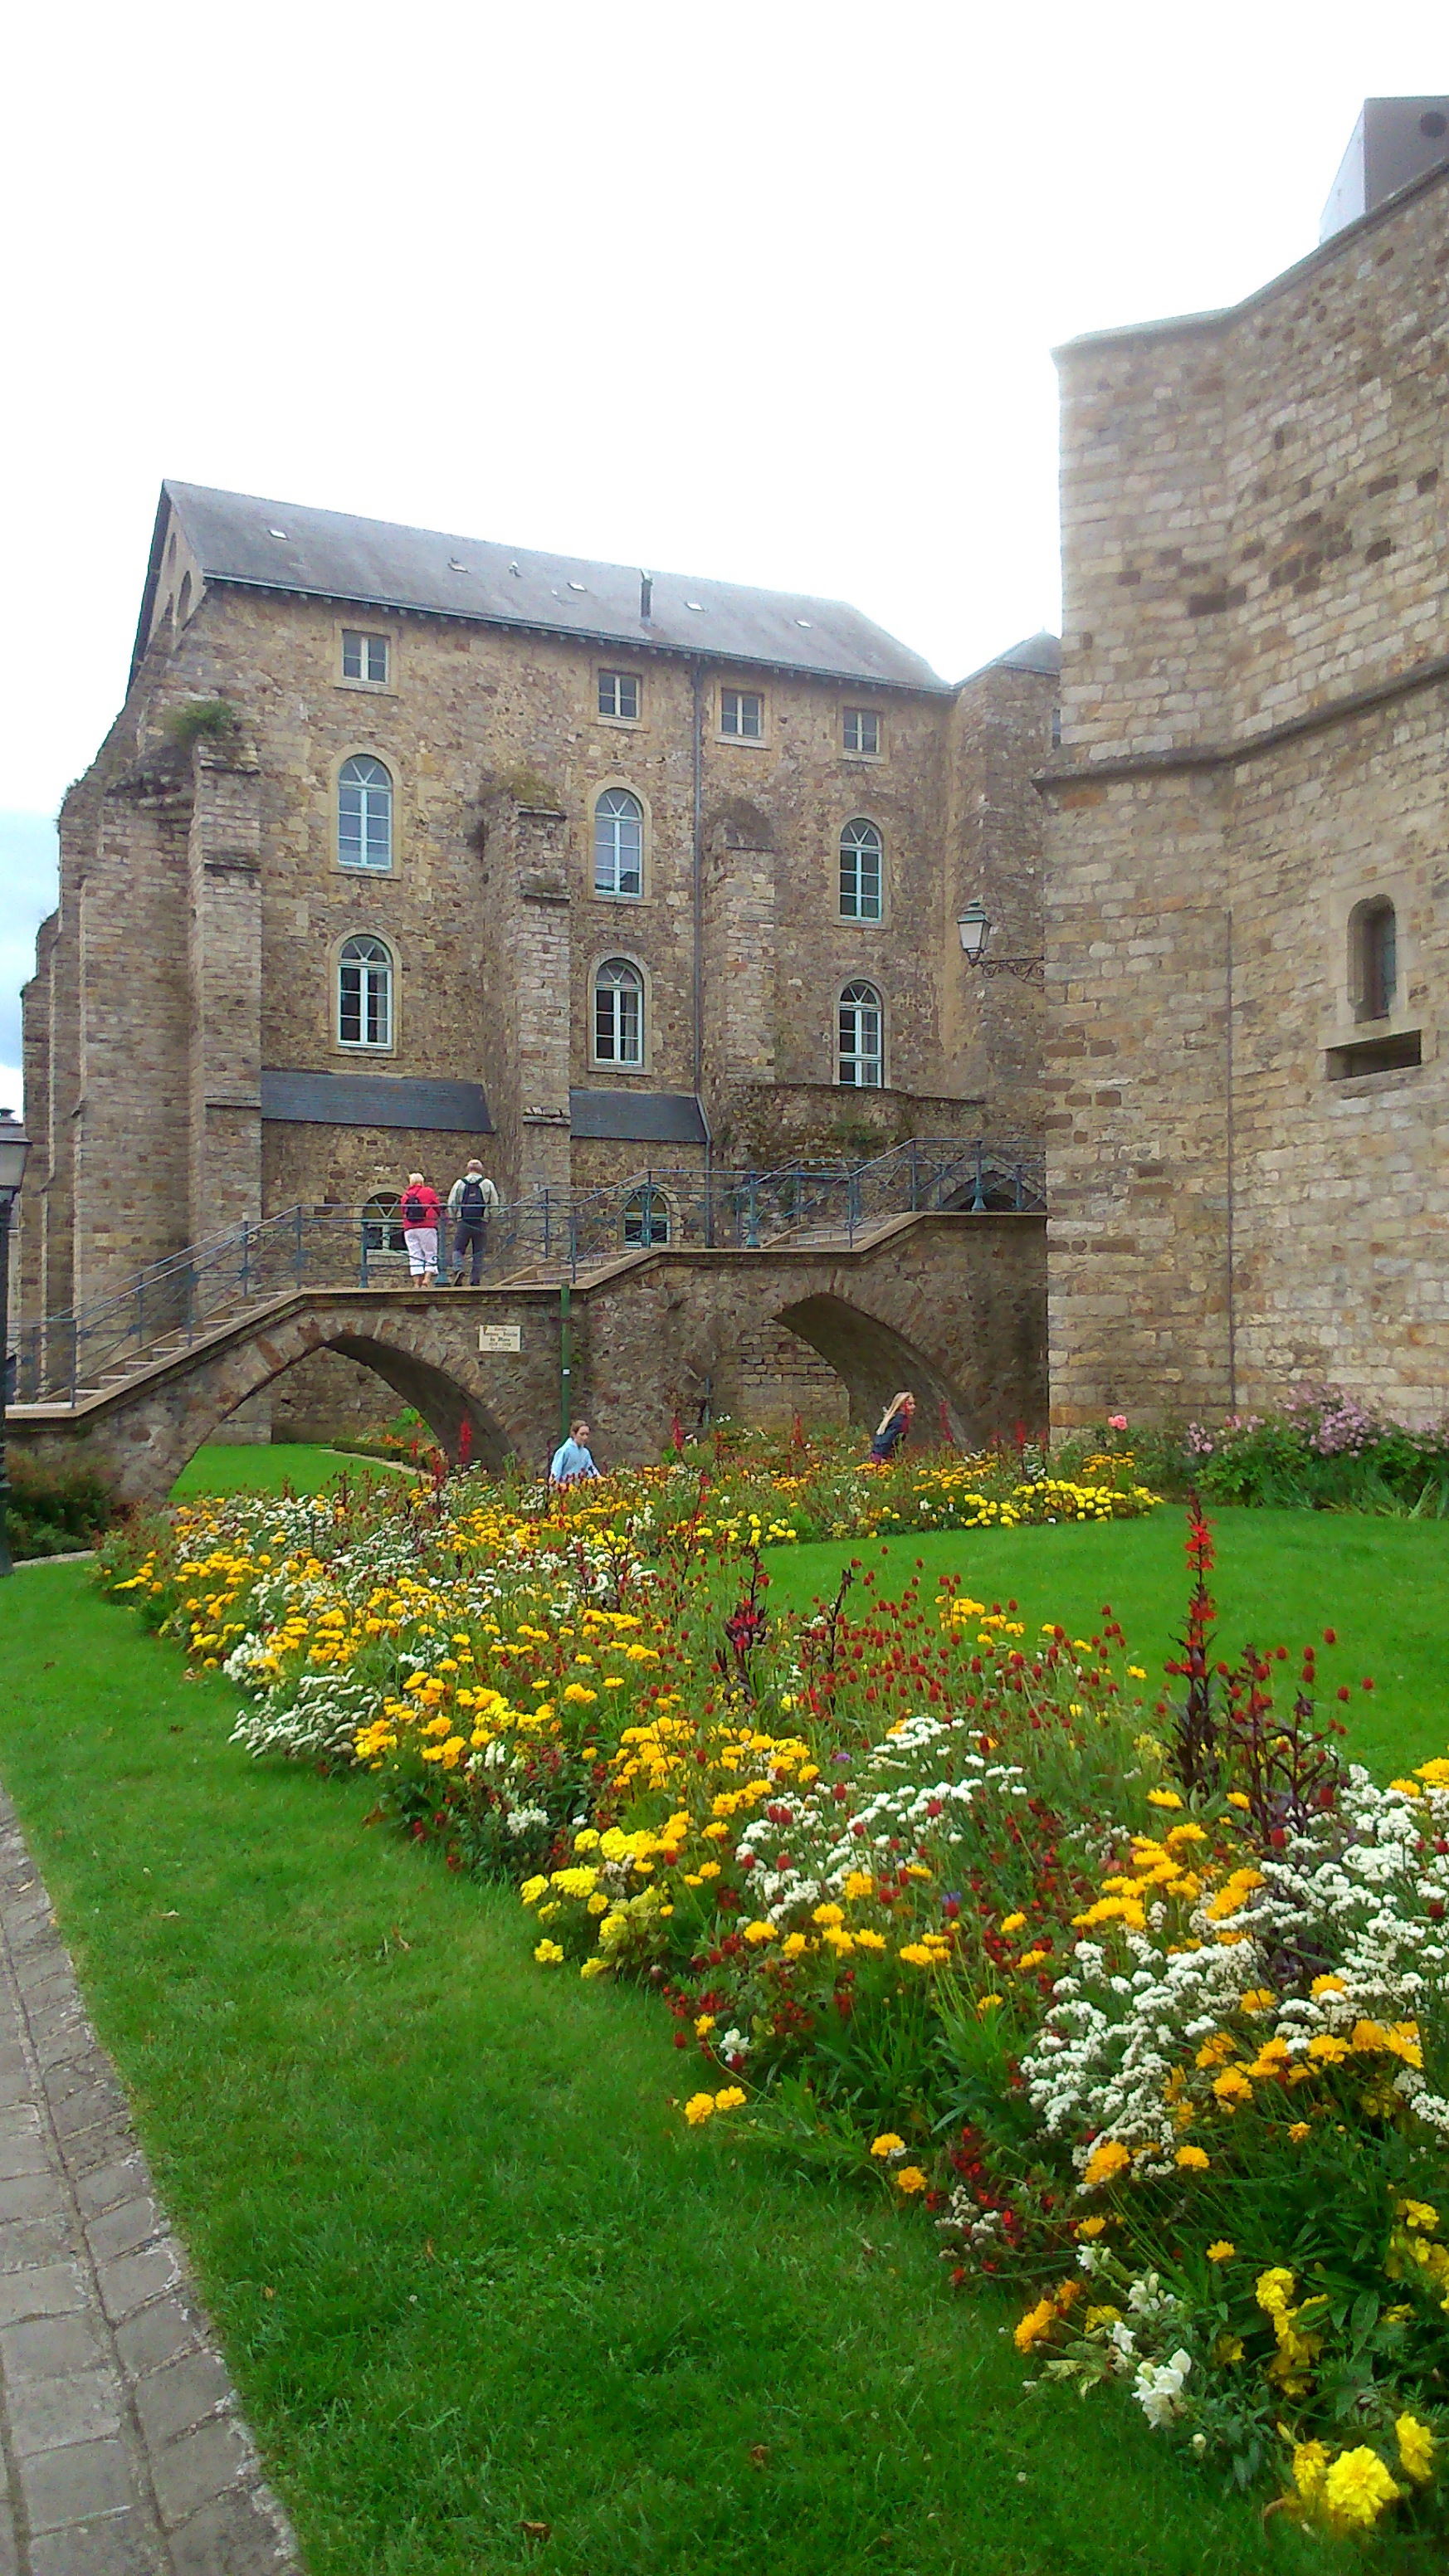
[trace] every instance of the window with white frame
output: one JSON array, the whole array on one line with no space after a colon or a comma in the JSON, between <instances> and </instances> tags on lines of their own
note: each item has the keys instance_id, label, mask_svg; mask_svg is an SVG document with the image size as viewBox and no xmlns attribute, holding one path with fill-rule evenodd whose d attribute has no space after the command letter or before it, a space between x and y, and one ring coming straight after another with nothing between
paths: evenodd
<instances>
[{"instance_id":1,"label":"window with white frame","mask_svg":"<svg viewBox=\"0 0 1449 2576\"><path fill-rule=\"evenodd\" d=\"M338 860L343 867L385 871L391 868L393 852L393 781L387 768L376 757L361 755L349 758L340 768L338 786Z\"/></svg>"},{"instance_id":2,"label":"window with white frame","mask_svg":"<svg viewBox=\"0 0 1449 2576\"><path fill-rule=\"evenodd\" d=\"M846 753L862 756L875 757L879 755L881 746L880 719L877 711L867 708L845 708L843 716L843 742Z\"/></svg>"},{"instance_id":3,"label":"window with white frame","mask_svg":"<svg viewBox=\"0 0 1449 2576\"><path fill-rule=\"evenodd\" d=\"M722 688L720 703L720 731L725 736L742 740L763 741L763 696L757 692L727 688Z\"/></svg>"},{"instance_id":4,"label":"window with white frame","mask_svg":"<svg viewBox=\"0 0 1449 2576\"><path fill-rule=\"evenodd\" d=\"M337 1030L339 1042L345 1046L385 1048L392 1046L392 1003L393 959L384 941L372 936L353 936L343 944L339 957Z\"/></svg>"},{"instance_id":5,"label":"window with white frame","mask_svg":"<svg viewBox=\"0 0 1449 2576\"><path fill-rule=\"evenodd\" d=\"M844 1087L881 1087L883 1010L880 994L870 983L858 980L847 985L841 993L838 1008L838 1083Z\"/></svg>"},{"instance_id":6,"label":"window with white frame","mask_svg":"<svg viewBox=\"0 0 1449 2576\"><path fill-rule=\"evenodd\" d=\"M639 799L625 789L609 789L600 794L594 809L594 889L597 894L639 898L642 894L643 808Z\"/></svg>"},{"instance_id":7,"label":"window with white frame","mask_svg":"<svg viewBox=\"0 0 1449 2576\"><path fill-rule=\"evenodd\" d=\"M883 842L879 828L866 818L855 818L844 826L839 843L839 909L844 918L878 922L882 916Z\"/></svg>"},{"instance_id":8,"label":"window with white frame","mask_svg":"<svg viewBox=\"0 0 1449 2576\"><path fill-rule=\"evenodd\" d=\"M646 1183L625 1201L622 1213L622 1235L624 1244L631 1248L647 1248L668 1244L671 1239L671 1214L668 1200L662 1191Z\"/></svg>"},{"instance_id":9,"label":"window with white frame","mask_svg":"<svg viewBox=\"0 0 1449 2576\"><path fill-rule=\"evenodd\" d=\"M385 686L389 675L389 640L386 636L364 631L342 630L342 672L344 679Z\"/></svg>"},{"instance_id":10,"label":"window with white frame","mask_svg":"<svg viewBox=\"0 0 1449 2576\"><path fill-rule=\"evenodd\" d=\"M628 960L615 958L602 963L595 974L593 1006L595 1060L599 1063L636 1068L642 1067L644 1056L644 979L638 967Z\"/></svg>"},{"instance_id":11,"label":"window with white frame","mask_svg":"<svg viewBox=\"0 0 1449 2576\"><path fill-rule=\"evenodd\" d=\"M637 721L640 712L641 684L637 675L620 671L600 669L597 676L598 711L601 716L622 721Z\"/></svg>"}]
</instances>

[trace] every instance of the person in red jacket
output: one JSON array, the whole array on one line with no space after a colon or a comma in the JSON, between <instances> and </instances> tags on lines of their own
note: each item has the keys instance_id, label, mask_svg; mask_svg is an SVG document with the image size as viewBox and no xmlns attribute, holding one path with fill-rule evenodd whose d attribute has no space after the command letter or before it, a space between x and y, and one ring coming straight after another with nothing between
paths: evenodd
<instances>
[{"instance_id":1,"label":"person in red jacket","mask_svg":"<svg viewBox=\"0 0 1449 2576\"><path fill-rule=\"evenodd\" d=\"M410 1277L436 1286L438 1278L438 1256L441 1203L436 1193L425 1181L421 1172L412 1172L402 1196L401 1211L405 1243L409 1258Z\"/></svg>"}]
</instances>

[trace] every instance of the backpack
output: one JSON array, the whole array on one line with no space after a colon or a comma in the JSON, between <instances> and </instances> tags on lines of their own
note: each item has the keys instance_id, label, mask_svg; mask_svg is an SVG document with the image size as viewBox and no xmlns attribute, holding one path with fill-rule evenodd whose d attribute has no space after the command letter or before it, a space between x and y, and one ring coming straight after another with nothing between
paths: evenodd
<instances>
[{"instance_id":1,"label":"backpack","mask_svg":"<svg viewBox=\"0 0 1449 2576\"><path fill-rule=\"evenodd\" d=\"M470 1225L481 1222L486 1215L487 1203L481 1178L469 1175L464 1181L459 1210L460 1222Z\"/></svg>"},{"instance_id":2,"label":"backpack","mask_svg":"<svg viewBox=\"0 0 1449 2576\"><path fill-rule=\"evenodd\" d=\"M425 1227L430 1221L426 1202L419 1197L415 1191L409 1191L403 1200L401 1210L404 1226L415 1229Z\"/></svg>"}]
</instances>

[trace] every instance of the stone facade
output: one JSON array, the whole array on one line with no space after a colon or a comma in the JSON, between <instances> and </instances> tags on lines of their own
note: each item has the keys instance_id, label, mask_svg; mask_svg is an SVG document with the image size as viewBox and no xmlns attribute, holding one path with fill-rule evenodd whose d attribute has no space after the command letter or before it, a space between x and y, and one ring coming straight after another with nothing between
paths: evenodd
<instances>
[{"instance_id":1,"label":"stone facade","mask_svg":"<svg viewBox=\"0 0 1449 2576\"><path fill-rule=\"evenodd\" d=\"M1280 1401L1296 1382L1328 1382L1414 1417L1442 1412L1449 1394L1449 1074L1439 1040L1449 954L1449 873L1444 784L1449 755L1449 663L1442 626L1449 495L1444 402L1449 379L1449 174L1442 170L1352 226L1235 311L1077 341L1062 353L1065 586L1061 752L1047 774L1048 1136L1053 1408L1063 1427L1115 1410L1208 1418ZM1377 988L1362 943L1375 918L1398 944Z\"/></svg>"},{"instance_id":2,"label":"stone facade","mask_svg":"<svg viewBox=\"0 0 1449 2576\"><path fill-rule=\"evenodd\" d=\"M422 1167L443 1191L478 1149L506 1200L540 1189L606 1189L647 1168L702 1172L706 1159L774 1165L798 1153L856 1155L912 1134L975 1134L1034 1143L1040 1114L1035 995L974 985L954 928L961 906L983 890L1017 937L1040 946L1040 814L1028 780L1048 749L1057 688L1049 639L951 690L930 680L845 677L643 640L633 651L498 618L387 609L207 572L184 511L164 499L137 667L122 715L61 814L61 893L25 997L26 1111L36 1146L21 1210L19 1266L24 1317L95 1307L149 1265L238 1223L299 1204L357 1206ZM482 1086L492 1126L364 1125L268 1108L276 1076L361 1076ZM353 757L382 762L391 782L390 866L343 865L338 772ZM358 935L384 942L392 960L390 1027L378 1044L346 1043L339 1021L340 951ZM593 978L610 957L637 966L644 988L642 1061L634 1068L597 1060ZM839 996L858 977L882 996L885 1040L879 1088L841 1087L836 1051ZM613 788L637 798L643 817L640 892L595 891L595 806ZM879 920L845 918L840 894L840 835L856 817L874 824L885 856ZM581 1092L646 1104L634 1135L576 1133ZM647 1104L663 1095L692 1112L699 1143L650 1143ZM385 678L350 677L344 636L364 630L385 652ZM760 702L758 738L728 734L728 691ZM293 1392L313 1426L328 1413L323 1362ZM630 676L632 713L601 714L601 671ZM802 604L742 593L803 632Z\"/></svg>"}]
</instances>

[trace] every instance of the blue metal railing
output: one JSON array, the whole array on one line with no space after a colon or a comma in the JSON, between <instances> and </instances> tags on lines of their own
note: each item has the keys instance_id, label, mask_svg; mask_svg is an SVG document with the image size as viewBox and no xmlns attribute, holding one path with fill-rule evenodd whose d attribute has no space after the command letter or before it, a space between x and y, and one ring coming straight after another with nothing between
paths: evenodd
<instances>
[{"instance_id":1,"label":"blue metal railing","mask_svg":"<svg viewBox=\"0 0 1449 2576\"><path fill-rule=\"evenodd\" d=\"M930 1210L974 1213L1044 1208L1044 1158L1026 1148L994 1146L982 1139L912 1139L863 1163L797 1161L776 1169L646 1170L597 1190L543 1188L495 1211L488 1221L483 1270L486 1285L532 1273L573 1282L583 1270L639 1252L710 1249L752 1251L835 1243L852 1249L864 1233L895 1216ZM300 1205L219 1233L149 1266L108 1299L19 1328L11 1337L13 1402L75 1402L138 1367L158 1361L255 1304L309 1287L399 1288L410 1285L397 1206L372 1200L365 1205ZM451 1242L441 1246L446 1279Z\"/></svg>"}]
</instances>

